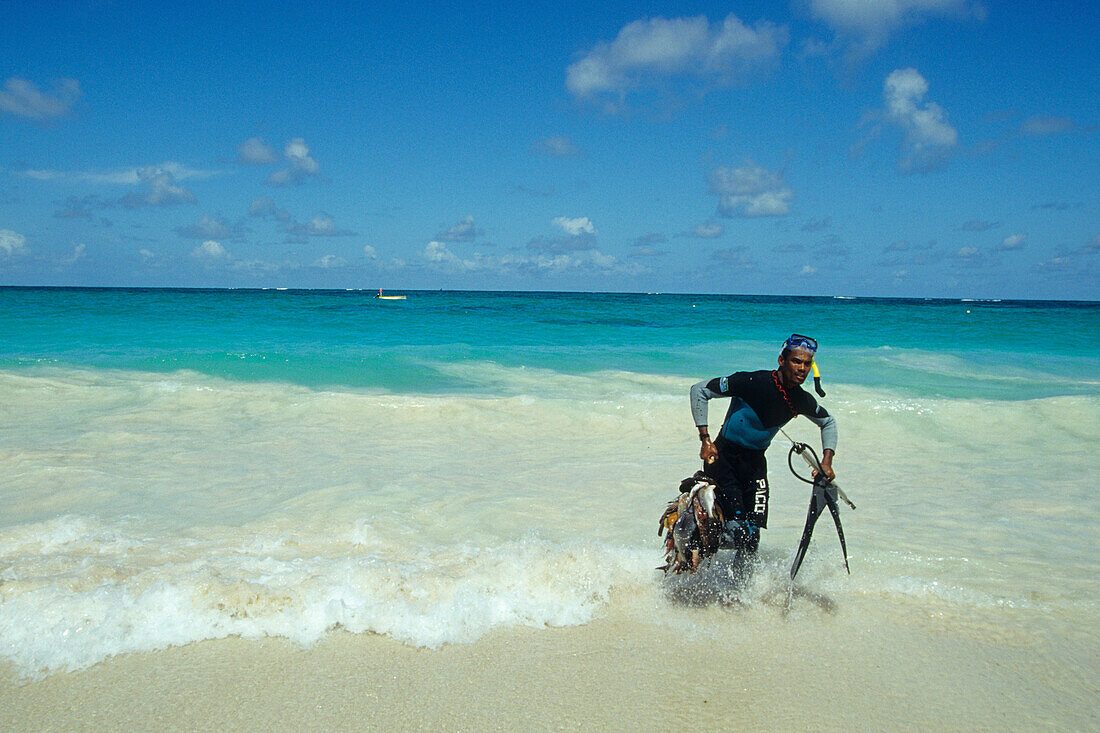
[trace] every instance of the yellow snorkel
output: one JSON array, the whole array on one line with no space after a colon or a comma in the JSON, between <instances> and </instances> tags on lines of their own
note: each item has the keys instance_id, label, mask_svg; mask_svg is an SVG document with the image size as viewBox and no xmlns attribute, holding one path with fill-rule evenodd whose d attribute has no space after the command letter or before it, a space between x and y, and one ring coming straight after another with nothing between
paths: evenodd
<instances>
[{"instance_id":1,"label":"yellow snorkel","mask_svg":"<svg viewBox=\"0 0 1100 733\"><path fill-rule=\"evenodd\" d=\"M820 373L815 360L811 362L812 373L814 381L815 390L819 396L824 397L827 395L823 389L822 390Z\"/></svg>"}]
</instances>

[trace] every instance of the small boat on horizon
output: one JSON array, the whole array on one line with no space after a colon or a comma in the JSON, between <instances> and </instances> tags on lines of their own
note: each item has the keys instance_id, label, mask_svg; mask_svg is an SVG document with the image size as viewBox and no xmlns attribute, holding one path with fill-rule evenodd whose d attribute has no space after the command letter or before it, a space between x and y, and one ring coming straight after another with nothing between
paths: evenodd
<instances>
[{"instance_id":1,"label":"small boat on horizon","mask_svg":"<svg viewBox=\"0 0 1100 733\"><path fill-rule=\"evenodd\" d=\"M406 295L383 295L383 289L380 288L375 298L383 300L403 300L408 299Z\"/></svg>"}]
</instances>

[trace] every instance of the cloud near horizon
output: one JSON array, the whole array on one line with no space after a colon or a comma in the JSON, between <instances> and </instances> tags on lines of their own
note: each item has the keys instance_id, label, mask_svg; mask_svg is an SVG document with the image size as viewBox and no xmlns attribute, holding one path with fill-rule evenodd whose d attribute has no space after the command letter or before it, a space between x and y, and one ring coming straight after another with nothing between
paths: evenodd
<instances>
[{"instance_id":1,"label":"cloud near horizon","mask_svg":"<svg viewBox=\"0 0 1100 733\"><path fill-rule=\"evenodd\" d=\"M711 221L707 221L697 224L691 231L689 236L702 239L714 239L720 237L725 231L724 227L719 223Z\"/></svg>"},{"instance_id":2,"label":"cloud near horizon","mask_svg":"<svg viewBox=\"0 0 1100 733\"><path fill-rule=\"evenodd\" d=\"M228 253L225 249L219 242L212 240L208 240L203 242L192 250L192 256L205 260L220 260L228 258Z\"/></svg>"},{"instance_id":3,"label":"cloud near horizon","mask_svg":"<svg viewBox=\"0 0 1100 733\"><path fill-rule=\"evenodd\" d=\"M505 276L517 275L540 276L582 271L608 274L635 275L648 271L643 265L623 261L592 248L572 251L540 252L529 256L510 254L486 256L476 252L467 257L462 257L449 250L444 243L433 240L427 244L421 254L430 269L451 274L481 272Z\"/></svg>"},{"instance_id":4,"label":"cloud near horizon","mask_svg":"<svg viewBox=\"0 0 1100 733\"><path fill-rule=\"evenodd\" d=\"M0 229L0 251L3 251L6 256L11 256L25 252L27 249L25 236L14 231L6 229Z\"/></svg>"},{"instance_id":5,"label":"cloud near horizon","mask_svg":"<svg viewBox=\"0 0 1100 733\"><path fill-rule=\"evenodd\" d=\"M586 234L591 235L596 234L594 226L588 217L569 218L565 217L558 217L553 220L554 224L558 226L564 231L571 236L578 236Z\"/></svg>"},{"instance_id":6,"label":"cloud near horizon","mask_svg":"<svg viewBox=\"0 0 1100 733\"><path fill-rule=\"evenodd\" d=\"M273 164L278 161L278 157L274 148L264 142L261 138L255 137L246 140L237 148L238 154L238 161L243 163L256 165Z\"/></svg>"},{"instance_id":7,"label":"cloud near horizon","mask_svg":"<svg viewBox=\"0 0 1100 733\"><path fill-rule=\"evenodd\" d=\"M320 175L319 165L312 155L303 138L295 138L287 142L284 151L284 159L290 163L290 167L275 172L270 175L267 182L271 185L278 187L301 184Z\"/></svg>"},{"instance_id":8,"label":"cloud near horizon","mask_svg":"<svg viewBox=\"0 0 1100 733\"><path fill-rule=\"evenodd\" d=\"M475 221L473 215L468 215L461 220L445 230L436 235L435 239L439 241L448 242L469 242L474 240L484 232L476 227Z\"/></svg>"},{"instance_id":9,"label":"cloud near horizon","mask_svg":"<svg viewBox=\"0 0 1100 733\"><path fill-rule=\"evenodd\" d=\"M710 191L719 196L718 212L725 217L743 216L747 217L782 216L788 214L793 191L786 185L780 172L770 171L750 161L740 168L716 167L710 172Z\"/></svg>"},{"instance_id":10,"label":"cloud near horizon","mask_svg":"<svg viewBox=\"0 0 1100 733\"><path fill-rule=\"evenodd\" d=\"M1015 233L1003 239L1001 243L995 249L999 251L1011 251L1023 249L1027 236L1025 233Z\"/></svg>"}]
</instances>

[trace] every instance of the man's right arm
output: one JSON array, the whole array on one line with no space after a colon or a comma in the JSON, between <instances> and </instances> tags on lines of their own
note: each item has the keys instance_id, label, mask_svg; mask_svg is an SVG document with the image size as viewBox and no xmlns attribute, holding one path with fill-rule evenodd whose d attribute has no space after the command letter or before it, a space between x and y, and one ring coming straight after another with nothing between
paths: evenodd
<instances>
[{"instance_id":1,"label":"man's right arm","mask_svg":"<svg viewBox=\"0 0 1100 733\"><path fill-rule=\"evenodd\" d=\"M708 381L704 380L693 385L690 391L691 410L701 440L700 458L707 463L713 463L717 457L717 449L714 445L709 435L708 418L708 402L711 398L724 396L720 391L720 380L716 378Z\"/></svg>"}]
</instances>

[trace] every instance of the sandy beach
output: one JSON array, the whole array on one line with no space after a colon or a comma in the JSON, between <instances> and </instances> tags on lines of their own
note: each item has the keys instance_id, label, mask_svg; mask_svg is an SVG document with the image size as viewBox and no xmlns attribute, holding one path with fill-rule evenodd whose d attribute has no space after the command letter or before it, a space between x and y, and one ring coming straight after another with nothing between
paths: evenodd
<instances>
[{"instance_id":1,"label":"sandy beach","mask_svg":"<svg viewBox=\"0 0 1100 733\"><path fill-rule=\"evenodd\" d=\"M0 728L11 730L521 730L731 729L749 726L765 730L1088 730L1097 728L1095 660L1098 649L1095 633L1085 628L1078 638L990 633L983 623L948 625L915 609L900 609L895 620L868 624L857 602L835 610L811 609L783 617L778 610L684 609L689 626L681 631L609 615L579 628L501 630L471 645L451 644L435 650L415 649L382 636L335 632L308 649L280 639L206 641L159 652L117 656L79 673L58 673L38 681L17 680L8 669L0 696Z\"/></svg>"}]
</instances>

